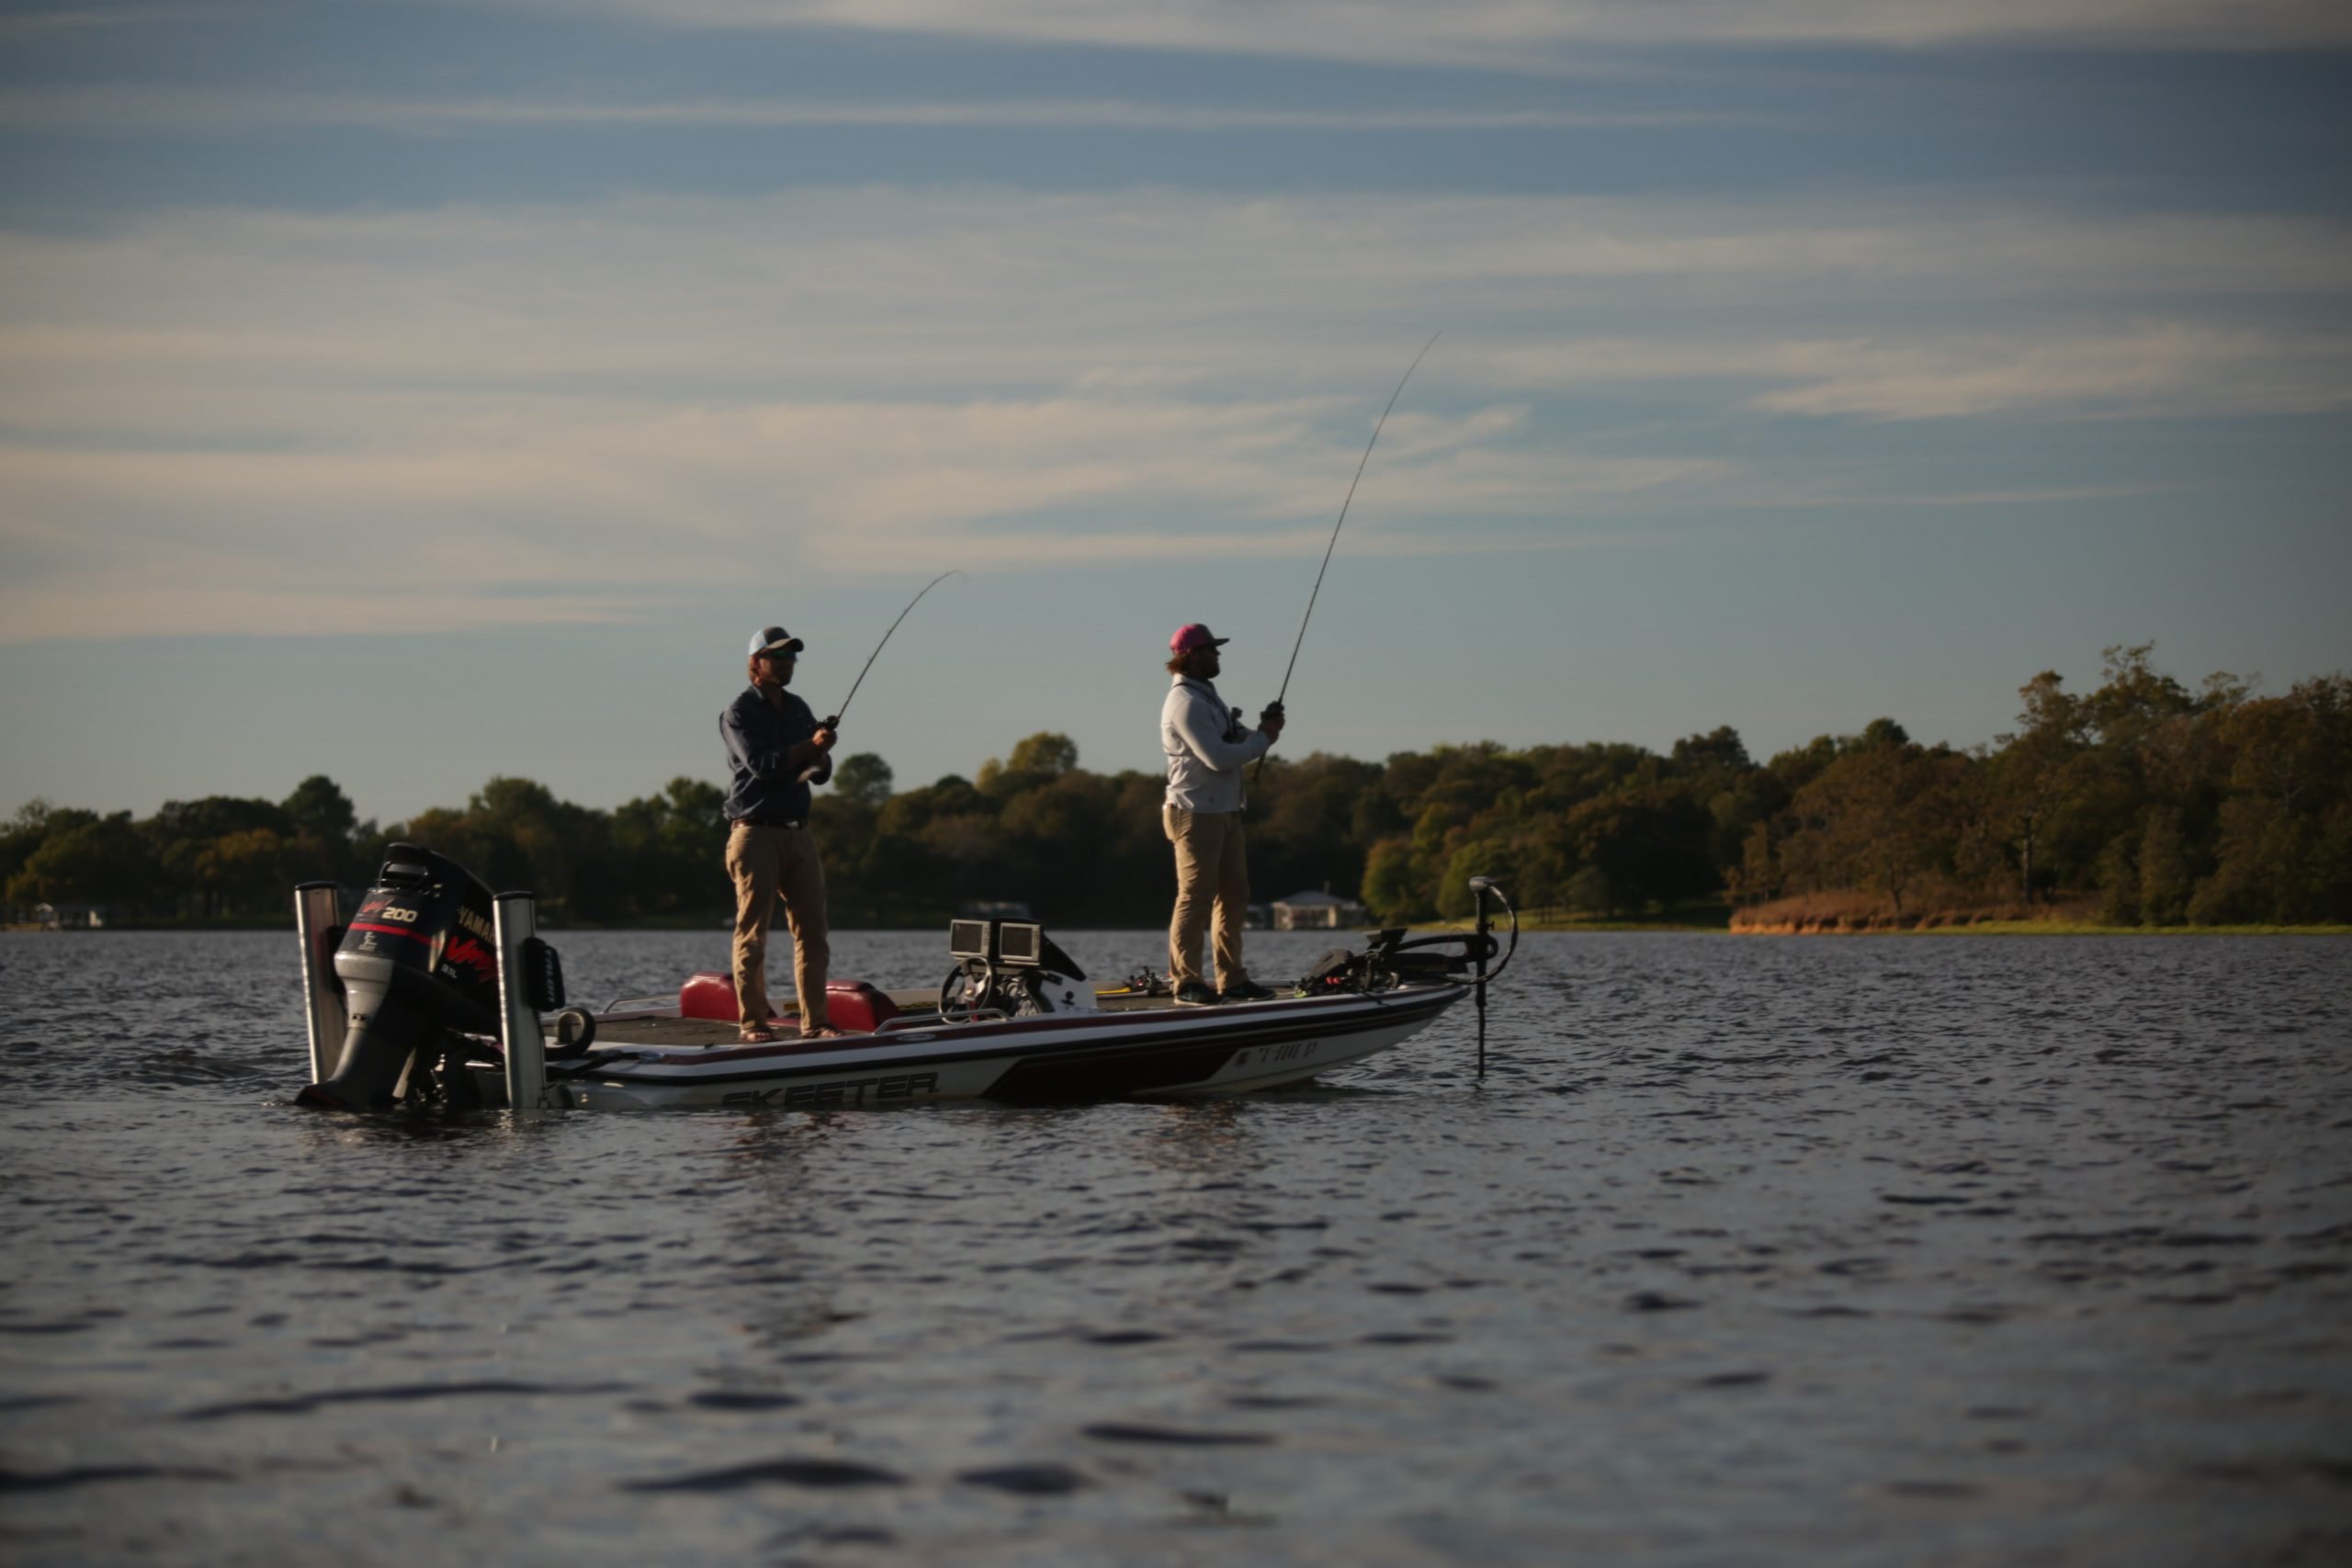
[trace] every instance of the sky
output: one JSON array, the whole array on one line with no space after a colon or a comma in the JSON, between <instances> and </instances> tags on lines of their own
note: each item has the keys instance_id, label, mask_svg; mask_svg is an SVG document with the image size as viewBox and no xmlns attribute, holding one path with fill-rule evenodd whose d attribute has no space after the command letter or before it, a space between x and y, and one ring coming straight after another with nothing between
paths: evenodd
<instances>
[{"instance_id":1,"label":"sky","mask_svg":"<svg viewBox=\"0 0 2352 1568\"><path fill-rule=\"evenodd\" d=\"M1891 716L1922 741L1993 742L2039 671L2096 686L2104 648L2148 642L2174 675L2259 674L2265 692L2352 667L2352 16L2336 0L487 0L60 4L0 8L0 816L31 799L147 816L171 798L282 795L321 772L386 824L518 774L596 808L725 773L717 727L755 628L778 622L807 642L796 689L828 712L922 584L954 568L875 660L842 730L911 788L1058 730L1091 768L1154 770L1168 635L1193 620L1229 637L1222 689L1252 713L1280 688L1327 543L1385 400L1435 333L1364 468L1289 681L1284 750L1374 758L1447 743L1672 742L1729 724L1758 758Z\"/></svg>"}]
</instances>

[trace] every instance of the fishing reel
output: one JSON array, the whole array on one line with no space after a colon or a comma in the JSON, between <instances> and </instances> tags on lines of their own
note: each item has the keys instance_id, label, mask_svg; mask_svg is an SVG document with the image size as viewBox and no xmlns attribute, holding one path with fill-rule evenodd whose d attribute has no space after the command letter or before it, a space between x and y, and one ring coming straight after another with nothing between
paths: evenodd
<instances>
[{"instance_id":1,"label":"fishing reel","mask_svg":"<svg viewBox=\"0 0 2352 1568\"><path fill-rule=\"evenodd\" d=\"M944 977L937 1006L943 1022L973 1022L988 1018L1025 1017L1096 1009L1082 970L1035 922L989 919L958 919L950 923L950 951L960 962Z\"/></svg>"}]
</instances>

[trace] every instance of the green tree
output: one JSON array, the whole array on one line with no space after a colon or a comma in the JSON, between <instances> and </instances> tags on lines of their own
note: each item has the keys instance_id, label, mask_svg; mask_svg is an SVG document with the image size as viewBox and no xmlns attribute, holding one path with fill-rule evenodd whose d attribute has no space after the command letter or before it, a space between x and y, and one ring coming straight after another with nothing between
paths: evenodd
<instances>
[{"instance_id":1,"label":"green tree","mask_svg":"<svg viewBox=\"0 0 2352 1568\"><path fill-rule=\"evenodd\" d=\"M834 771L831 785L836 796L877 810L893 793L894 774L888 763L880 755L870 752L859 752L842 759Z\"/></svg>"},{"instance_id":2,"label":"green tree","mask_svg":"<svg viewBox=\"0 0 2352 1568\"><path fill-rule=\"evenodd\" d=\"M2153 805L2144 813L2136 859L2138 921L2154 926L2176 925L2185 919L2193 886L2179 807Z\"/></svg>"},{"instance_id":3,"label":"green tree","mask_svg":"<svg viewBox=\"0 0 2352 1568\"><path fill-rule=\"evenodd\" d=\"M6 890L50 836L97 822L97 814L83 809L53 807L45 798L36 797L24 804L6 826L0 829L0 890Z\"/></svg>"},{"instance_id":4,"label":"green tree","mask_svg":"<svg viewBox=\"0 0 2352 1568\"><path fill-rule=\"evenodd\" d=\"M2021 899L2032 899L2037 890L2037 857L2050 817L2067 794L2075 764L2087 745L2088 717L2085 705L2063 691L2064 678L2055 671L2043 671L2018 691L2023 705L2017 733L1997 738L2002 750L1987 761L1984 806L2015 850L2018 895Z\"/></svg>"},{"instance_id":5,"label":"green tree","mask_svg":"<svg viewBox=\"0 0 2352 1568\"><path fill-rule=\"evenodd\" d=\"M157 869L148 841L135 828L129 811L59 826L64 812L51 813L43 838L6 886L4 896L12 904L88 904L118 910L141 908L152 899Z\"/></svg>"},{"instance_id":6,"label":"green tree","mask_svg":"<svg viewBox=\"0 0 2352 1568\"><path fill-rule=\"evenodd\" d=\"M683 775L673 778L661 795L632 799L614 812L610 828L611 849L626 890L625 913L667 919L696 914L716 919L730 904L731 895L722 865L725 834L723 817L724 792L714 784Z\"/></svg>"},{"instance_id":7,"label":"green tree","mask_svg":"<svg viewBox=\"0 0 2352 1568\"><path fill-rule=\"evenodd\" d=\"M1037 732L1016 743L1006 764L1012 772L1057 777L1075 769L1079 761L1079 750L1074 741L1065 735L1053 732Z\"/></svg>"},{"instance_id":8,"label":"green tree","mask_svg":"<svg viewBox=\"0 0 2352 1568\"><path fill-rule=\"evenodd\" d=\"M209 906L229 912L252 912L266 909L286 898L289 888L304 877L295 846L269 828L256 828L222 835L209 841L197 855L193 868L198 884L205 890Z\"/></svg>"},{"instance_id":9,"label":"green tree","mask_svg":"<svg viewBox=\"0 0 2352 1568\"><path fill-rule=\"evenodd\" d=\"M1931 751L1910 741L1899 725L1878 719L1797 792L1792 807L1801 825L1782 847L1782 862L1803 891L1860 886L1888 896L1897 915L1904 913L1904 899L1928 872L1950 862L1952 839L1951 805L1958 797L1954 786L1969 763L1966 757L1939 747Z\"/></svg>"},{"instance_id":10,"label":"green tree","mask_svg":"<svg viewBox=\"0 0 2352 1568\"><path fill-rule=\"evenodd\" d=\"M1279 897L1295 890L1326 887L1341 897L1356 897L1367 851L1382 833L1359 837L1360 806L1365 799L1386 801L1378 785L1380 766L1318 752L1269 770L1252 784L1250 800L1249 853L1253 883L1262 895Z\"/></svg>"},{"instance_id":11,"label":"green tree","mask_svg":"<svg viewBox=\"0 0 2352 1568\"><path fill-rule=\"evenodd\" d=\"M278 807L297 835L311 836L323 842L348 844L358 824L354 805L334 782L324 774L314 774L303 780Z\"/></svg>"},{"instance_id":12,"label":"green tree","mask_svg":"<svg viewBox=\"0 0 2352 1568\"><path fill-rule=\"evenodd\" d=\"M1569 908L1579 913L1605 917L1616 913L1620 906L1617 893L1607 873L1598 865L1586 865L1578 869L1567 882L1564 899Z\"/></svg>"},{"instance_id":13,"label":"green tree","mask_svg":"<svg viewBox=\"0 0 2352 1568\"><path fill-rule=\"evenodd\" d=\"M988 759L976 775L977 787L984 794L999 800L1046 782L1075 768L1078 755L1076 745L1068 737L1052 732L1036 732L1015 744L1008 760Z\"/></svg>"},{"instance_id":14,"label":"green tree","mask_svg":"<svg viewBox=\"0 0 2352 1568\"><path fill-rule=\"evenodd\" d=\"M1426 917L1434 911L1434 880L1411 840L1400 837L1384 840L1372 847L1363 874L1362 897L1368 909L1384 923L1399 924Z\"/></svg>"},{"instance_id":15,"label":"green tree","mask_svg":"<svg viewBox=\"0 0 2352 1568\"><path fill-rule=\"evenodd\" d=\"M1496 874L1510 865L1503 846L1483 840L1471 840L1454 850L1439 879L1436 902L1439 915L1450 919L1467 919L1475 912L1476 899L1467 884L1473 875Z\"/></svg>"}]
</instances>

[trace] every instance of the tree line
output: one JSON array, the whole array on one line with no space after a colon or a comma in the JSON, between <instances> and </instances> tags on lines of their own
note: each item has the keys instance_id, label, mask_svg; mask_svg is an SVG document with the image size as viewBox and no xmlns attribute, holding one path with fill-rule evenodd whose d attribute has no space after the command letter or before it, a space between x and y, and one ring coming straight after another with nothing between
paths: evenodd
<instances>
[{"instance_id":1,"label":"tree line","mask_svg":"<svg viewBox=\"0 0 2352 1568\"><path fill-rule=\"evenodd\" d=\"M1755 761L1729 727L1687 737L1664 753L1620 743L1446 746L1372 762L1325 754L1272 761L1252 783L1249 853L1260 899L1316 888L1358 898L1383 922L1465 916L1470 875L1498 874L1522 908L1623 918L1826 892L1861 891L1901 910L2091 898L2116 925L2352 920L2352 677L2320 676L2268 698L2225 672L2192 690L2155 668L2143 646L2108 649L2100 687L2077 696L2054 671L2026 682L2017 731L1971 750L1917 743L1892 718ZM280 802L218 796L169 804L149 819L28 802L0 833L0 893L18 912L36 903L103 905L119 920L187 921L280 918L296 881L367 882L391 840L420 841L467 864L494 888L532 887L550 923L718 923L730 913L718 785L687 776L609 812L562 801L536 781L494 776L461 807L435 807L390 826L362 821L333 779L313 774ZM1159 829L1160 776L1086 771L1068 737L1040 731L976 771L902 791L880 755L846 756L814 809L837 927L934 924L971 901L1018 901L1064 929L1160 925L1174 894L1170 853Z\"/></svg>"}]
</instances>

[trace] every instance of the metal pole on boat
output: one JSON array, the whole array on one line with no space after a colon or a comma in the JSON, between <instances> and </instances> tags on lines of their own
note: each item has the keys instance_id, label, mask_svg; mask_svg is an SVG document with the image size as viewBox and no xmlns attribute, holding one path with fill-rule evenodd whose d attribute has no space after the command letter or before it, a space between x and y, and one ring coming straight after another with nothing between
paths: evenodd
<instances>
[{"instance_id":1,"label":"metal pole on boat","mask_svg":"<svg viewBox=\"0 0 2352 1568\"><path fill-rule=\"evenodd\" d=\"M536 897L531 891L501 893L493 898L493 931L498 949L502 1036L508 1104L515 1111L540 1109L546 1095L545 1041L534 999L528 967L536 946Z\"/></svg>"},{"instance_id":2,"label":"metal pole on boat","mask_svg":"<svg viewBox=\"0 0 2352 1568\"><path fill-rule=\"evenodd\" d=\"M1496 884L1491 877L1477 875L1470 878L1468 884L1476 900L1476 1005L1477 1020L1477 1077L1482 1081L1486 1068L1487 990L1490 924L1487 902Z\"/></svg>"},{"instance_id":3,"label":"metal pole on boat","mask_svg":"<svg viewBox=\"0 0 2352 1568\"><path fill-rule=\"evenodd\" d=\"M312 1084L323 1083L337 1068L349 1025L341 983L333 971L333 954L343 935L338 885L329 880L301 883L295 888L295 911L302 954L301 970L306 1022Z\"/></svg>"}]
</instances>

